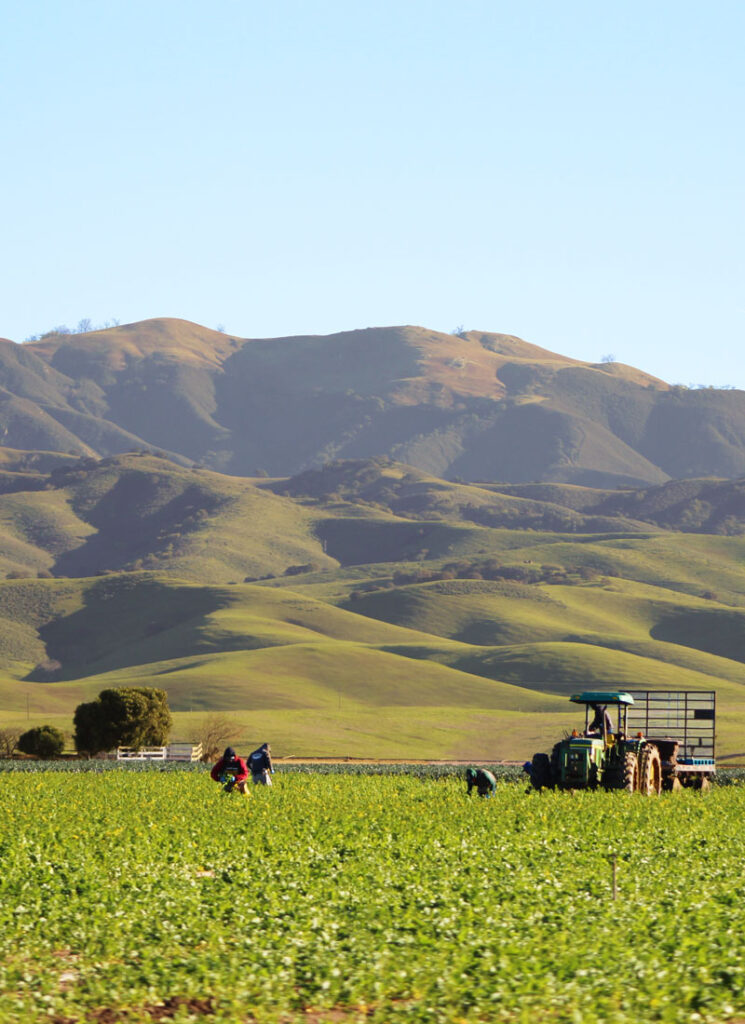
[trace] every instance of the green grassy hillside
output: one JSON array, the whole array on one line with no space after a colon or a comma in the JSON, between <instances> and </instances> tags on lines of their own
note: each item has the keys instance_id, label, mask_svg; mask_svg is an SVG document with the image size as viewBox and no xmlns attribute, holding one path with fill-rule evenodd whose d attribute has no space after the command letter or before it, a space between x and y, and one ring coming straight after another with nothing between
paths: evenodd
<instances>
[{"instance_id":1,"label":"green grassy hillside","mask_svg":"<svg viewBox=\"0 0 745 1024\"><path fill-rule=\"evenodd\" d=\"M401 719L402 736L428 722L435 731L408 750L408 756L467 756L466 750L500 750L500 756L528 756L527 738L547 737L572 719L564 698L574 690L594 686L717 689L724 725L720 733L731 750L745 710L745 611L630 583L525 586L458 580L393 587L350 601L349 595L360 579L335 583L348 593L339 607L321 596L328 582L292 591L289 580L218 588L183 583L153 574L132 574L89 580L6 581L0 588L3 612L0 688L2 722L23 724L31 708L35 719L69 715L77 702L91 698L103 687L137 683L164 687L176 713L194 716L208 710L228 711L249 727L286 735L293 752L407 756L390 724ZM343 723L349 734L345 750L334 746ZM446 728L449 738L444 748L434 739ZM708 625L717 620L716 651ZM354 730L359 730L357 747L349 745ZM304 732L310 719L317 723L310 735Z\"/></svg>"},{"instance_id":2,"label":"green grassy hillside","mask_svg":"<svg viewBox=\"0 0 745 1024\"><path fill-rule=\"evenodd\" d=\"M224 711L245 727L246 736L281 737L285 753L375 756L527 757L574 722L565 697L592 686L717 689L722 750L737 750L745 715L745 538L739 534L738 483L707 481L620 494L556 485L520 489L450 483L385 460L334 464L291 480L244 479L186 467L149 455L75 459L5 451L0 473L13 474L14 487L0 497L0 716L0 726L50 721L70 730L73 708L105 687L138 683L166 688L182 736L208 711ZM674 532L663 523L673 505L678 523L688 500L695 511L704 492L711 506L734 509L730 535L704 533L696 516L687 519L693 532ZM658 510L660 523L627 515L635 500L648 516ZM518 528L499 525L514 508Z\"/></svg>"}]
</instances>

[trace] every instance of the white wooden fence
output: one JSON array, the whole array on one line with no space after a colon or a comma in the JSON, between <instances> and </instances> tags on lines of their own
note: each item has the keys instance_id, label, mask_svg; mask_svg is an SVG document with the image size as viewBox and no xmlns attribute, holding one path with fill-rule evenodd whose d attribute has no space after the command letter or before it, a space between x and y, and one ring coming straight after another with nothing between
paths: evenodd
<instances>
[{"instance_id":1,"label":"white wooden fence","mask_svg":"<svg viewBox=\"0 0 745 1024\"><path fill-rule=\"evenodd\" d=\"M192 762L201 760L203 752L203 748L201 743L196 745L189 743L173 743L168 745L167 750L167 760L188 761Z\"/></svg>"},{"instance_id":2,"label":"white wooden fence","mask_svg":"<svg viewBox=\"0 0 745 1024\"><path fill-rule=\"evenodd\" d=\"M144 747L138 750L130 747L121 747L117 748L115 755L117 761L184 761L191 762L200 760L203 750L201 743L194 745L190 743L174 743L166 746L150 747Z\"/></svg>"}]
</instances>

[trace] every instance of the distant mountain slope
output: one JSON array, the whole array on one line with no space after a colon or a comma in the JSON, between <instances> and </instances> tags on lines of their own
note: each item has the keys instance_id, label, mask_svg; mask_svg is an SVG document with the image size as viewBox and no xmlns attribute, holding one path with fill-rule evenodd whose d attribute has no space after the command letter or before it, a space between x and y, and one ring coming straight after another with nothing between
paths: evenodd
<instances>
[{"instance_id":1,"label":"distant mountain slope","mask_svg":"<svg viewBox=\"0 0 745 1024\"><path fill-rule=\"evenodd\" d=\"M745 535L745 481L686 480L646 489L610 491L555 484L520 485L468 484L448 482L383 458L341 461L282 480L247 479L181 466L159 456L131 454L98 459L50 453L24 453L2 448L0 452L0 575L26 576L35 574L78 577L118 571L155 570L186 580L215 584L356 565L494 556L515 545L506 535L529 536L552 547L566 546L558 564L576 569L593 549L587 540L594 534L599 545L607 537L649 538L666 531L737 536ZM612 566L607 557L590 563L603 570Z\"/></svg>"},{"instance_id":2,"label":"distant mountain slope","mask_svg":"<svg viewBox=\"0 0 745 1024\"><path fill-rule=\"evenodd\" d=\"M47 474L40 474L30 453L26 461L17 453L8 463L14 470L0 469L0 572L23 576L37 573L79 577L121 570L159 569L184 579L211 582L239 582L247 575L257 576L282 572L294 565L336 565L323 551L321 540L313 534L315 520L300 504L284 499L241 478L231 478L205 470L186 469L160 457L127 455L97 460L67 458ZM16 467L29 466L23 473Z\"/></svg>"},{"instance_id":3,"label":"distant mountain slope","mask_svg":"<svg viewBox=\"0 0 745 1024\"><path fill-rule=\"evenodd\" d=\"M475 523L493 528L526 529L576 533L642 532L657 529L716 534L740 535L745 533L745 480L692 479L667 482L655 487L612 490L556 484L464 484L441 480L410 467L380 459L338 461L268 485L275 493L327 502L341 500L380 507L399 516Z\"/></svg>"},{"instance_id":4,"label":"distant mountain slope","mask_svg":"<svg viewBox=\"0 0 745 1024\"><path fill-rule=\"evenodd\" d=\"M363 329L331 335L241 340L180 320L156 319L81 335L57 335L23 345L0 341L0 439L10 447L104 456L142 447L236 475L291 475L336 459L385 455L440 477L513 482L550 481L605 487L662 483L669 478L713 475L732 478L745 475L745 392L674 388L640 371L617 363L590 364L558 355L513 336L474 331L452 336L414 326Z\"/></svg>"},{"instance_id":5,"label":"distant mountain slope","mask_svg":"<svg viewBox=\"0 0 745 1024\"><path fill-rule=\"evenodd\" d=\"M627 489L606 491L556 485L493 485L491 489L501 494L554 504L582 513L584 517L598 517L603 520L619 516L644 524L654 524L665 529L714 534L745 534L745 480L683 479L669 481L659 486L643 489Z\"/></svg>"}]
</instances>

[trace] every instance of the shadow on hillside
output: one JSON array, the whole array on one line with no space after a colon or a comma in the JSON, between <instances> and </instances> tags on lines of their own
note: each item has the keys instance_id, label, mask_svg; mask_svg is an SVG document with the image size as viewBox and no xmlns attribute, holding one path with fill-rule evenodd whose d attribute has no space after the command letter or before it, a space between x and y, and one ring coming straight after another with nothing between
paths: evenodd
<instances>
[{"instance_id":1,"label":"shadow on hillside","mask_svg":"<svg viewBox=\"0 0 745 1024\"><path fill-rule=\"evenodd\" d=\"M170 556L178 553L184 537L197 528L227 500L195 484L190 484L182 491L170 495L166 492L170 482L153 474L124 474L90 511L78 510L78 514L97 529L97 533L87 538L81 546L61 555L54 566L57 576L84 577L106 569L136 568L148 567L148 559L153 561L153 567Z\"/></svg>"},{"instance_id":2,"label":"shadow on hillside","mask_svg":"<svg viewBox=\"0 0 745 1024\"><path fill-rule=\"evenodd\" d=\"M468 527L437 522L414 523L353 518L324 519L316 527L316 535L324 545L324 549L329 556L339 561L343 566L389 562L406 562L447 555L457 543L470 536Z\"/></svg>"},{"instance_id":3,"label":"shadow on hillside","mask_svg":"<svg viewBox=\"0 0 745 1024\"><path fill-rule=\"evenodd\" d=\"M702 651L714 655L745 663L745 612L732 611L721 609L702 609L693 611L684 611L665 617L651 629L650 634L653 639L667 642Z\"/></svg>"},{"instance_id":4,"label":"shadow on hillside","mask_svg":"<svg viewBox=\"0 0 745 1024\"><path fill-rule=\"evenodd\" d=\"M69 615L54 619L39 630L49 660L60 663L53 680L69 680L125 667L193 655L214 649L214 644L202 629L205 617L230 603L229 596L215 588L168 585L146 577L127 576L106 578L93 583L84 592L84 606ZM53 681L41 678L35 668L25 679L31 681Z\"/></svg>"}]
</instances>

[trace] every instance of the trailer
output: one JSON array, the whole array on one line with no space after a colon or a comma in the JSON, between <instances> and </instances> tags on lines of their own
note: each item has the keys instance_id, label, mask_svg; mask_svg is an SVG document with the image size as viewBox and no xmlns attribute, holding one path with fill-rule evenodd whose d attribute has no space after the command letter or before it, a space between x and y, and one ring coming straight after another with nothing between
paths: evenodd
<instances>
[{"instance_id":1,"label":"trailer","mask_svg":"<svg viewBox=\"0 0 745 1024\"><path fill-rule=\"evenodd\" d=\"M641 732L649 743L653 743L660 753L663 790L675 790L681 788L707 789L716 771L715 753L716 731L716 692L709 691L627 690L634 702L627 710L627 726L630 733Z\"/></svg>"}]
</instances>

